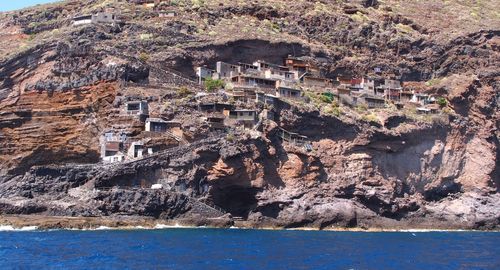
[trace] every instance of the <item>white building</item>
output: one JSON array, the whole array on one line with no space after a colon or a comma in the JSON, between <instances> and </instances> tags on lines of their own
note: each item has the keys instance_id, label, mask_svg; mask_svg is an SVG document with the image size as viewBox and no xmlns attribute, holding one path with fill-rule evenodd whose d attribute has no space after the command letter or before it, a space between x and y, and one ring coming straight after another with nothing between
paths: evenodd
<instances>
[{"instance_id":1,"label":"white building","mask_svg":"<svg viewBox=\"0 0 500 270\"><path fill-rule=\"evenodd\" d=\"M132 142L127 152L127 155L128 157L133 159L138 158L143 158L144 154L144 143L139 141L137 142Z\"/></svg>"},{"instance_id":2,"label":"white building","mask_svg":"<svg viewBox=\"0 0 500 270\"><path fill-rule=\"evenodd\" d=\"M101 23L105 24L107 23L111 24L116 23L119 21L116 15L111 13L105 12L100 12L95 14L89 15L78 16L73 18L73 26L89 24L95 23L93 24Z\"/></svg>"}]
</instances>

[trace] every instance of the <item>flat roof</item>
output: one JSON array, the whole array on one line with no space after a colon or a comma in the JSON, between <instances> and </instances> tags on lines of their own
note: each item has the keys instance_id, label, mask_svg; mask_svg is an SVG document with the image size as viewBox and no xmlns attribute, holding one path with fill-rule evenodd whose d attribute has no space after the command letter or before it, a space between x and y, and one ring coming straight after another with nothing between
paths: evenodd
<instances>
[{"instance_id":1,"label":"flat roof","mask_svg":"<svg viewBox=\"0 0 500 270\"><path fill-rule=\"evenodd\" d=\"M241 77L252 78L264 80L271 81L278 81L278 79L266 78L261 76L257 76L249 74L241 74L231 77L232 80L232 78Z\"/></svg>"},{"instance_id":2,"label":"flat roof","mask_svg":"<svg viewBox=\"0 0 500 270\"><path fill-rule=\"evenodd\" d=\"M333 80L328 78L322 77L308 76L304 76L304 78L319 80Z\"/></svg>"},{"instance_id":3,"label":"flat roof","mask_svg":"<svg viewBox=\"0 0 500 270\"><path fill-rule=\"evenodd\" d=\"M89 15L85 15L77 16L73 17L73 20L82 20L90 18L92 18L92 16L90 13Z\"/></svg>"},{"instance_id":4,"label":"flat roof","mask_svg":"<svg viewBox=\"0 0 500 270\"><path fill-rule=\"evenodd\" d=\"M168 123L168 122L160 118L148 118L147 117L146 122L155 122Z\"/></svg>"},{"instance_id":5,"label":"flat roof","mask_svg":"<svg viewBox=\"0 0 500 270\"><path fill-rule=\"evenodd\" d=\"M417 108L417 110L422 111L432 111L430 109L422 107L418 107L420 108Z\"/></svg>"},{"instance_id":6,"label":"flat roof","mask_svg":"<svg viewBox=\"0 0 500 270\"><path fill-rule=\"evenodd\" d=\"M141 101L143 100L139 101L127 101L126 104L136 104L145 102L147 101Z\"/></svg>"},{"instance_id":7,"label":"flat roof","mask_svg":"<svg viewBox=\"0 0 500 270\"><path fill-rule=\"evenodd\" d=\"M301 89L286 87L281 86L277 88L279 89L283 89L297 91L303 91Z\"/></svg>"}]
</instances>

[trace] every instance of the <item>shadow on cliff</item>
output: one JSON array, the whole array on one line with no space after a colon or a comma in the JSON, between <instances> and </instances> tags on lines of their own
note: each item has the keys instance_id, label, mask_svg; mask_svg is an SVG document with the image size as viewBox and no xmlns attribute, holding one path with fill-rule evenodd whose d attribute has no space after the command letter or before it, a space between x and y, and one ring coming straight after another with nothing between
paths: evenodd
<instances>
[{"instance_id":1,"label":"shadow on cliff","mask_svg":"<svg viewBox=\"0 0 500 270\"><path fill-rule=\"evenodd\" d=\"M235 171L231 175L227 175L213 182L210 194L213 203L235 216L247 217L249 213L257 207L258 200L255 196L267 186L283 187L285 184L278 172L278 162L275 155L268 154L268 144L261 140L252 140L252 142L257 148L260 154L258 158L254 159L251 155L241 155L233 157L224 161L226 165ZM251 160L251 164L247 163Z\"/></svg>"},{"instance_id":2,"label":"shadow on cliff","mask_svg":"<svg viewBox=\"0 0 500 270\"><path fill-rule=\"evenodd\" d=\"M247 63L252 63L257 60L262 60L277 64L283 64L283 59L289 55L295 55L300 56L309 54L311 50L298 43L285 43L287 42L272 43L266 40L254 39L238 40L222 44L213 45L213 44L200 47L194 47L185 49L189 52L189 56L179 56L174 59L175 64L172 68L192 77L196 77L194 67L204 65L211 68L215 68L216 62L220 61L232 63L236 63L240 62Z\"/></svg>"},{"instance_id":3,"label":"shadow on cliff","mask_svg":"<svg viewBox=\"0 0 500 270\"><path fill-rule=\"evenodd\" d=\"M61 149L58 151L54 151L43 146L37 148L29 155L23 158L16 167L9 171L9 174L17 175L21 175L28 171L31 167L35 166L39 166L55 164L63 164L74 163L81 164L96 163L100 161L100 156L98 152L88 149L84 154L78 153L69 152Z\"/></svg>"},{"instance_id":4,"label":"shadow on cliff","mask_svg":"<svg viewBox=\"0 0 500 270\"><path fill-rule=\"evenodd\" d=\"M315 141L323 139L342 140L354 140L361 131L359 127L353 124L346 123L336 117L330 116L322 115L317 111L301 111L296 108L298 107L289 107L291 108L282 110L280 114L280 126L292 132L295 132L308 137L308 139Z\"/></svg>"},{"instance_id":5,"label":"shadow on cliff","mask_svg":"<svg viewBox=\"0 0 500 270\"><path fill-rule=\"evenodd\" d=\"M402 197L405 193L410 194L422 193L426 199L434 201L442 199L452 193L460 192L461 188L461 184L454 182L454 178L446 177L441 178L436 173L447 164L443 164L444 145L447 140L447 133L448 129L438 126L434 126L429 129L393 136L380 133L375 133L370 142L367 146L356 147L356 151L369 153L372 158L372 162L373 166L384 179L390 181L400 180L403 185L402 189L394 195Z\"/></svg>"},{"instance_id":6,"label":"shadow on cliff","mask_svg":"<svg viewBox=\"0 0 500 270\"><path fill-rule=\"evenodd\" d=\"M499 137L493 137L493 140L496 147L496 158L495 169L492 174L491 177L493 181L494 187L495 187L497 192L500 191L500 142L498 138Z\"/></svg>"}]
</instances>

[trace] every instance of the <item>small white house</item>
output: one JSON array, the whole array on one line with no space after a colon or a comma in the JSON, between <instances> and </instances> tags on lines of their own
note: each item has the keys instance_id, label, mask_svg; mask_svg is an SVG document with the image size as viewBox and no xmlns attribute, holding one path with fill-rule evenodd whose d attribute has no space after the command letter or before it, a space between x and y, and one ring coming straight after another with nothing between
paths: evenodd
<instances>
[{"instance_id":1,"label":"small white house","mask_svg":"<svg viewBox=\"0 0 500 270\"><path fill-rule=\"evenodd\" d=\"M111 156L104 156L102 159L104 163L112 163L123 162L125 160L125 156L123 154L119 153Z\"/></svg>"},{"instance_id":2,"label":"small white house","mask_svg":"<svg viewBox=\"0 0 500 270\"><path fill-rule=\"evenodd\" d=\"M145 124L145 131L150 132L166 132L168 128L168 122L162 119L158 118L147 118Z\"/></svg>"},{"instance_id":3,"label":"small white house","mask_svg":"<svg viewBox=\"0 0 500 270\"><path fill-rule=\"evenodd\" d=\"M121 133L117 133L110 131L112 132L107 132L103 134L100 138L101 152L101 157L103 161L107 163L116 162L121 162L126 158L122 152L123 143L126 141L127 136Z\"/></svg>"},{"instance_id":4,"label":"small white house","mask_svg":"<svg viewBox=\"0 0 500 270\"><path fill-rule=\"evenodd\" d=\"M196 73L200 84L205 80L208 78L213 78L215 73L216 73L215 71L205 67L197 67L196 69Z\"/></svg>"},{"instance_id":5,"label":"small white house","mask_svg":"<svg viewBox=\"0 0 500 270\"><path fill-rule=\"evenodd\" d=\"M144 154L144 143L139 141L137 142L132 142L127 152L128 157L133 159L138 158L143 158Z\"/></svg>"},{"instance_id":6,"label":"small white house","mask_svg":"<svg viewBox=\"0 0 500 270\"><path fill-rule=\"evenodd\" d=\"M151 187L151 189L156 190L158 190L163 189L163 185L161 184L153 184Z\"/></svg>"},{"instance_id":7,"label":"small white house","mask_svg":"<svg viewBox=\"0 0 500 270\"><path fill-rule=\"evenodd\" d=\"M74 26L87 24L97 23L101 23L105 24L107 23L112 24L118 22L118 19L116 15L111 13L105 12L100 12L95 14L89 15L78 16L73 18L73 24Z\"/></svg>"},{"instance_id":8,"label":"small white house","mask_svg":"<svg viewBox=\"0 0 500 270\"><path fill-rule=\"evenodd\" d=\"M91 24L92 22L92 15L85 15L83 16L74 17L73 20L73 24L74 26L87 24Z\"/></svg>"},{"instance_id":9,"label":"small white house","mask_svg":"<svg viewBox=\"0 0 500 270\"><path fill-rule=\"evenodd\" d=\"M145 101L130 101L125 104L125 109L127 114L132 115L148 115L149 111L148 108L148 103Z\"/></svg>"}]
</instances>

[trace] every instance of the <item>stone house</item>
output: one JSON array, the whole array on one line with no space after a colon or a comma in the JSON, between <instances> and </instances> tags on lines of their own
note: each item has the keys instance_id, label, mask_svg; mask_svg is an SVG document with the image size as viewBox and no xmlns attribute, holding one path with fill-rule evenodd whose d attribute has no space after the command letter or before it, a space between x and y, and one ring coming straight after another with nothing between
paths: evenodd
<instances>
[{"instance_id":1,"label":"stone house","mask_svg":"<svg viewBox=\"0 0 500 270\"><path fill-rule=\"evenodd\" d=\"M403 104L404 103L410 102L414 100L414 95L413 91L404 90L404 88L400 93L400 100Z\"/></svg>"},{"instance_id":2,"label":"stone house","mask_svg":"<svg viewBox=\"0 0 500 270\"><path fill-rule=\"evenodd\" d=\"M202 103L198 104L198 110L207 113L212 113L217 112L221 113L225 110L230 110L234 109L234 105L226 103L220 103L214 102L216 103Z\"/></svg>"},{"instance_id":3,"label":"stone house","mask_svg":"<svg viewBox=\"0 0 500 270\"><path fill-rule=\"evenodd\" d=\"M255 121L256 119L256 114L257 114L255 110L241 109L237 109L233 110L225 110L224 113L229 119L234 119L240 121Z\"/></svg>"},{"instance_id":4,"label":"stone house","mask_svg":"<svg viewBox=\"0 0 500 270\"><path fill-rule=\"evenodd\" d=\"M258 104L265 105L269 105L273 106L277 103L278 97L270 94L267 94L263 92L256 92L256 103Z\"/></svg>"},{"instance_id":5,"label":"stone house","mask_svg":"<svg viewBox=\"0 0 500 270\"><path fill-rule=\"evenodd\" d=\"M237 109L233 110L227 110L223 113L226 117L225 122L228 126L238 126L238 125L242 126L246 128L253 128L256 122L257 118L257 112L256 110L246 109Z\"/></svg>"},{"instance_id":6,"label":"stone house","mask_svg":"<svg viewBox=\"0 0 500 270\"><path fill-rule=\"evenodd\" d=\"M216 76L218 79L227 78L231 78L235 76L239 75L241 68L240 66L218 61L216 64Z\"/></svg>"},{"instance_id":7,"label":"stone house","mask_svg":"<svg viewBox=\"0 0 500 270\"><path fill-rule=\"evenodd\" d=\"M363 77L361 82L359 86L361 87L360 91L362 91L366 93L373 94L375 93L375 81L372 79L367 77Z\"/></svg>"},{"instance_id":8,"label":"stone house","mask_svg":"<svg viewBox=\"0 0 500 270\"><path fill-rule=\"evenodd\" d=\"M253 62L253 66L257 67L257 70L261 72L263 72L267 70L282 71L289 71L289 67L266 62L261 60L256 60L258 61Z\"/></svg>"},{"instance_id":9,"label":"stone house","mask_svg":"<svg viewBox=\"0 0 500 270\"><path fill-rule=\"evenodd\" d=\"M240 101L245 102L252 100L254 100L256 97L257 88L253 87L237 86L232 88L234 89L225 92L226 95L236 101ZM271 88L268 88L267 91L271 91ZM267 89L259 89L263 91Z\"/></svg>"},{"instance_id":10,"label":"stone house","mask_svg":"<svg viewBox=\"0 0 500 270\"><path fill-rule=\"evenodd\" d=\"M385 108L385 99L381 97L375 95L364 93L354 98L354 100L355 104L360 105L365 105L369 108Z\"/></svg>"},{"instance_id":11,"label":"stone house","mask_svg":"<svg viewBox=\"0 0 500 270\"><path fill-rule=\"evenodd\" d=\"M385 79L384 84L383 84L379 86L375 87L375 94L379 96L383 96L385 99L395 101L400 101L402 89L401 84L399 80Z\"/></svg>"},{"instance_id":12,"label":"stone house","mask_svg":"<svg viewBox=\"0 0 500 270\"><path fill-rule=\"evenodd\" d=\"M329 88L333 86L331 79L320 77L309 76L305 76L302 78L302 82L305 86L310 87L325 88Z\"/></svg>"},{"instance_id":13,"label":"stone house","mask_svg":"<svg viewBox=\"0 0 500 270\"><path fill-rule=\"evenodd\" d=\"M307 73L314 76L319 76L319 69L315 66L309 63L304 59L301 57L294 57L289 55L285 60L285 66L289 68L290 71L296 71L301 75Z\"/></svg>"},{"instance_id":14,"label":"stone house","mask_svg":"<svg viewBox=\"0 0 500 270\"><path fill-rule=\"evenodd\" d=\"M343 86L347 87L350 86L352 79L351 77L343 76L337 76L336 80L338 81L339 85L339 86Z\"/></svg>"},{"instance_id":15,"label":"stone house","mask_svg":"<svg viewBox=\"0 0 500 270\"><path fill-rule=\"evenodd\" d=\"M122 152L123 144L127 137L123 134L119 134L114 132L107 132L102 135L100 139L101 151L101 157L103 162L107 163L120 162L124 160L126 156Z\"/></svg>"},{"instance_id":16,"label":"stone house","mask_svg":"<svg viewBox=\"0 0 500 270\"><path fill-rule=\"evenodd\" d=\"M299 79L298 72L294 71L287 71L272 69L268 69L264 71L264 77L269 79L273 79L289 81L296 81Z\"/></svg>"},{"instance_id":17,"label":"stone house","mask_svg":"<svg viewBox=\"0 0 500 270\"><path fill-rule=\"evenodd\" d=\"M263 72L261 72L257 66L253 64L238 62L237 66L238 68L238 73L241 74L254 74L252 75L262 76Z\"/></svg>"},{"instance_id":18,"label":"stone house","mask_svg":"<svg viewBox=\"0 0 500 270\"><path fill-rule=\"evenodd\" d=\"M302 90L293 88L282 87L278 87L276 90L276 96L280 98L301 98L302 96Z\"/></svg>"},{"instance_id":19,"label":"stone house","mask_svg":"<svg viewBox=\"0 0 500 270\"><path fill-rule=\"evenodd\" d=\"M345 95L350 96L351 94L351 89L345 85L343 84L340 85L336 88L337 92L337 93L340 97L340 95Z\"/></svg>"},{"instance_id":20,"label":"stone house","mask_svg":"<svg viewBox=\"0 0 500 270\"><path fill-rule=\"evenodd\" d=\"M225 125L224 122L225 118L224 115L212 114L205 118L205 121L208 125L211 130L223 130L225 129Z\"/></svg>"},{"instance_id":21,"label":"stone house","mask_svg":"<svg viewBox=\"0 0 500 270\"><path fill-rule=\"evenodd\" d=\"M254 87L257 88L276 88L278 80L274 79L270 79L263 77L251 75L238 75L231 78L231 82L232 82L234 86Z\"/></svg>"}]
</instances>

